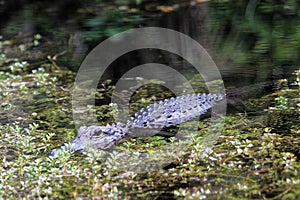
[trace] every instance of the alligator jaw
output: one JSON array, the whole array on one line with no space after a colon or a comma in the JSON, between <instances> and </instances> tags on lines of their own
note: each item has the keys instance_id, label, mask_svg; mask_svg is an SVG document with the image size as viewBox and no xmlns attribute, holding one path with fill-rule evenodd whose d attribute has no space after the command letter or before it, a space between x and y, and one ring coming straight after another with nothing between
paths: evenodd
<instances>
[{"instance_id":1,"label":"alligator jaw","mask_svg":"<svg viewBox=\"0 0 300 200\"><path fill-rule=\"evenodd\" d=\"M57 157L63 154L64 151L72 151L70 152L82 151L86 149L86 147L96 148L101 149L107 149L114 145L117 141L116 139L106 134L101 134L103 135L100 139L99 135L97 139L94 143L88 142L90 143L84 143L77 138L72 142L70 143L68 143L58 148L52 150L49 155L51 157Z\"/></svg>"},{"instance_id":2,"label":"alligator jaw","mask_svg":"<svg viewBox=\"0 0 300 200\"><path fill-rule=\"evenodd\" d=\"M68 150L73 151L77 151L82 150L84 149L75 149L74 147L74 143L69 143L67 144L66 144L58 148L52 150L49 155L51 157L57 157L63 154L63 152Z\"/></svg>"}]
</instances>

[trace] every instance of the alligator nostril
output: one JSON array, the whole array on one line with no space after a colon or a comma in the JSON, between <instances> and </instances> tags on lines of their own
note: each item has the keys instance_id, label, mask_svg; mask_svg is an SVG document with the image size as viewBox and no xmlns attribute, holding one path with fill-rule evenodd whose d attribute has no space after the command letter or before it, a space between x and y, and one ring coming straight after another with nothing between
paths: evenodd
<instances>
[{"instance_id":1,"label":"alligator nostril","mask_svg":"<svg viewBox=\"0 0 300 200\"><path fill-rule=\"evenodd\" d=\"M58 147L60 148L53 149L50 153L49 156L51 157L55 157L59 156L59 153L58 152L63 150L62 147Z\"/></svg>"}]
</instances>

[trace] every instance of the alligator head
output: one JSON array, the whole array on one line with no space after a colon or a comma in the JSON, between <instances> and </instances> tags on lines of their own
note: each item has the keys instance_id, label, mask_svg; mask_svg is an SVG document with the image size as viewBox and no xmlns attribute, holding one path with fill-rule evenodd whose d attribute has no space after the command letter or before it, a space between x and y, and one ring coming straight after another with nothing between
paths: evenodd
<instances>
[{"instance_id":1,"label":"alligator head","mask_svg":"<svg viewBox=\"0 0 300 200\"><path fill-rule=\"evenodd\" d=\"M51 151L50 156L59 156L59 152L64 150L79 151L85 150L87 148L92 148L107 149L111 147L115 142L123 138L127 132L127 128L124 124L120 123L115 124L103 126L83 126L78 129L78 134L76 138L70 143L58 148Z\"/></svg>"}]
</instances>

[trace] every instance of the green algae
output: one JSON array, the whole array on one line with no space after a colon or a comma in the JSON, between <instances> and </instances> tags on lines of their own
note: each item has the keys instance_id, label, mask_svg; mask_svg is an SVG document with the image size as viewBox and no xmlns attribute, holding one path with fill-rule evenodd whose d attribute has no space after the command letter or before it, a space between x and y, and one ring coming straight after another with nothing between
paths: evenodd
<instances>
[{"instance_id":1,"label":"green algae","mask_svg":"<svg viewBox=\"0 0 300 200\"><path fill-rule=\"evenodd\" d=\"M229 115L224 118L225 125L222 127L220 137L213 148L203 152L203 143L206 133L210 130L209 119L205 119L200 122L188 122L182 125L186 128L193 127L198 123L198 130L192 134L193 142L185 149L177 159L162 169L139 172L133 170L121 171L113 161L117 157L123 155L118 150L107 153L108 157L101 157L102 151L97 152L89 151L80 153L65 152L61 157L47 157L50 150L72 140L75 136L76 132L72 118L71 98L73 82L75 74L63 68L56 65L54 60L49 58L39 66L33 66L25 61L12 58L8 55L0 57L4 69L0 74L1 115L0 138L0 160L0 198L9 199L21 198L30 199L64 199L68 198L81 199L135 199L139 198L152 199L297 199L300 194L300 165L299 161L300 147L299 115L300 111L299 92L299 70L295 74L295 82L292 87L288 85L258 100L249 101L253 107L258 106L264 109L265 115L250 115L243 113ZM176 142L174 137L153 136L148 138L134 138L119 144L117 148L149 153L171 143ZM135 111L148 104L153 102L153 97L147 93L153 86L148 85L135 94L132 99L132 107ZM96 106L98 118L102 124L114 122L111 112L116 108L100 104ZM100 86L96 97L99 102L105 102L105 98L111 97L113 88L109 81ZM156 100L165 98L173 94L160 92ZM178 128L174 127L175 133Z\"/></svg>"}]
</instances>

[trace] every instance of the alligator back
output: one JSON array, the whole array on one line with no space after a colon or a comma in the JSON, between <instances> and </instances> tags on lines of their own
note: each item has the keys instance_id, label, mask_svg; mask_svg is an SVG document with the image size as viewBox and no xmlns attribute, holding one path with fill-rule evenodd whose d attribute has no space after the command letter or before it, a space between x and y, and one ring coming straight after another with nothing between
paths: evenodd
<instances>
[{"instance_id":1,"label":"alligator back","mask_svg":"<svg viewBox=\"0 0 300 200\"><path fill-rule=\"evenodd\" d=\"M214 105L218 102L224 99L224 95L220 94L194 94L190 95L180 96L179 97L167 99L150 105L145 108L143 108L138 112L127 122L127 126L129 129L133 127L140 128L157 128L159 129L176 125L183 123L196 118L205 113Z\"/></svg>"}]
</instances>

